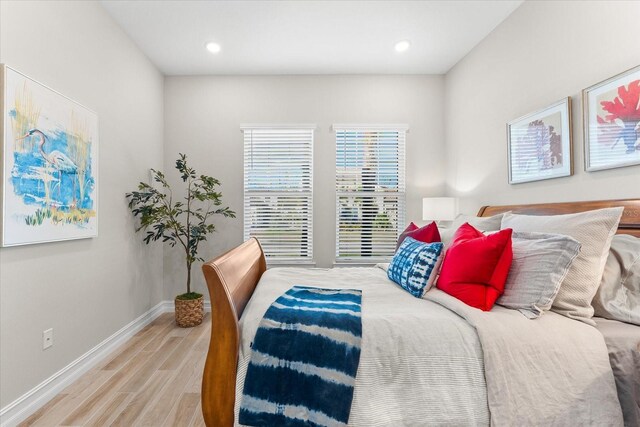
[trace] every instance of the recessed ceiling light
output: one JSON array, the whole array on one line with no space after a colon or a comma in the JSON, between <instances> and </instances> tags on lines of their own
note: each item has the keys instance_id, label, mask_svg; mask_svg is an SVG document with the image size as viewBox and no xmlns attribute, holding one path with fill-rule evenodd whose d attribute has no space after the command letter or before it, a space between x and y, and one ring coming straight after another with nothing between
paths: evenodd
<instances>
[{"instance_id":1,"label":"recessed ceiling light","mask_svg":"<svg viewBox=\"0 0 640 427\"><path fill-rule=\"evenodd\" d=\"M402 40L402 41L397 42L394 47L397 52L404 52L408 50L410 46L410 42L406 40Z\"/></svg>"},{"instance_id":2,"label":"recessed ceiling light","mask_svg":"<svg viewBox=\"0 0 640 427\"><path fill-rule=\"evenodd\" d=\"M210 42L206 44L206 49L210 52L215 54L221 51L221 46L217 43L214 42Z\"/></svg>"}]
</instances>

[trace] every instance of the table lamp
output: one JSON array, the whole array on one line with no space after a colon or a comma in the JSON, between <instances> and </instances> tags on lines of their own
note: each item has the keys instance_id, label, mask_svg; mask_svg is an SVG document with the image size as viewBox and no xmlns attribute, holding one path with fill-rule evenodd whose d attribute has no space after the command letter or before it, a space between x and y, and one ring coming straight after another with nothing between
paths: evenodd
<instances>
[{"instance_id":1,"label":"table lamp","mask_svg":"<svg viewBox=\"0 0 640 427\"><path fill-rule=\"evenodd\" d=\"M429 197L427 198L423 198L423 220L439 221L450 221L454 220L457 214L457 199L452 197Z\"/></svg>"}]
</instances>

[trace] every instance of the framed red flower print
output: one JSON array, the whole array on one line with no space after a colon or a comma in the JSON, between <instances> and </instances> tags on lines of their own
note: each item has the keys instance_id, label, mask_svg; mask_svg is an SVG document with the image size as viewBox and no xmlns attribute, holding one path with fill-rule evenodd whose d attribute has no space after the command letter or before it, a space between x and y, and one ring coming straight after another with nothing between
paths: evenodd
<instances>
[{"instance_id":1,"label":"framed red flower print","mask_svg":"<svg viewBox=\"0 0 640 427\"><path fill-rule=\"evenodd\" d=\"M636 165L640 165L640 66L639 66L585 89L583 96L585 167L586 171L594 171Z\"/></svg>"}]
</instances>

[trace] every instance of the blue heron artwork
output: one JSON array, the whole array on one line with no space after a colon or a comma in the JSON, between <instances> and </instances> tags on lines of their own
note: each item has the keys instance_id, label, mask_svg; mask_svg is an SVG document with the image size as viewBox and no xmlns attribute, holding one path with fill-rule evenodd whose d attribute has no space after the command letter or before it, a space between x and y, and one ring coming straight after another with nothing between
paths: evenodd
<instances>
[{"instance_id":1,"label":"blue heron artwork","mask_svg":"<svg viewBox=\"0 0 640 427\"><path fill-rule=\"evenodd\" d=\"M6 66L2 66L1 70L4 89L4 97L2 105L4 122L3 137L3 171L2 246L7 246L91 237L97 236L97 154L98 132L96 114L79 104Z\"/></svg>"}]
</instances>

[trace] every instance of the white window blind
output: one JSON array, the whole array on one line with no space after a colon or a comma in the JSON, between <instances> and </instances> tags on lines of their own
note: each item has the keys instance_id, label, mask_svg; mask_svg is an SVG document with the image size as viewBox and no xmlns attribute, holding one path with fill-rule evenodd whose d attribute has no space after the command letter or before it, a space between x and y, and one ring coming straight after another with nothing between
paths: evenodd
<instances>
[{"instance_id":1,"label":"white window blind","mask_svg":"<svg viewBox=\"0 0 640 427\"><path fill-rule=\"evenodd\" d=\"M397 238L405 221L405 138L407 129L406 125L373 126L361 125L334 125L336 139L336 262L374 262L387 260L394 254Z\"/></svg>"},{"instance_id":2,"label":"white window blind","mask_svg":"<svg viewBox=\"0 0 640 427\"><path fill-rule=\"evenodd\" d=\"M269 127L243 126L244 140L244 236L245 240L252 236L258 238L269 262L309 262L313 261L312 193L313 173L312 160L314 131L315 125L300 127Z\"/></svg>"}]
</instances>

